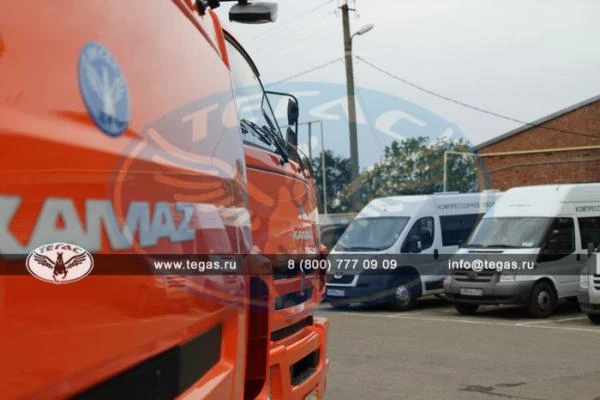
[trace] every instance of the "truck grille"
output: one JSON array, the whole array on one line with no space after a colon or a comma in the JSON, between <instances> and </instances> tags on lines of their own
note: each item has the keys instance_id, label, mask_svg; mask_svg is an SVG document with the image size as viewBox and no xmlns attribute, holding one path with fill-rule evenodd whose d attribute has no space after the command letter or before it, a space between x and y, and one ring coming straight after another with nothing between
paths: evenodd
<instances>
[{"instance_id":1,"label":"truck grille","mask_svg":"<svg viewBox=\"0 0 600 400\"><path fill-rule=\"evenodd\" d=\"M313 292L313 288L307 288L303 292L289 293L285 295L276 297L275 302L275 309L276 311L291 307L293 307L308 301L312 296Z\"/></svg>"},{"instance_id":2,"label":"truck grille","mask_svg":"<svg viewBox=\"0 0 600 400\"><path fill-rule=\"evenodd\" d=\"M462 270L460 271L453 271L452 275L456 281L480 282L487 282L491 281L495 273L494 271L484 271L475 273L471 271Z\"/></svg>"},{"instance_id":3,"label":"truck grille","mask_svg":"<svg viewBox=\"0 0 600 400\"><path fill-rule=\"evenodd\" d=\"M355 275L351 275L350 274L346 275L329 275L327 279L328 283L339 284L347 284L352 283L353 280Z\"/></svg>"},{"instance_id":4,"label":"truck grille","mask_svg":"<svg viewBox=\"0 0 600 400\"><path fill-rule=\"evenodd\" d=\"M286 338L298 332L304 328L308 326L313 326L313 316L308 316L300 321L271 333L271 341L278 341Z\"/></svg>"},{"instance_id":5,"label":"truck grille","mask_svg":"<svg viewBox=\"0 0 600 400\"><path fill-rule=\"evenodd\" d=\"M600 291L600 274L594 274L593 277L593 283L594 289Z\"/></svg>"}]
</instances>

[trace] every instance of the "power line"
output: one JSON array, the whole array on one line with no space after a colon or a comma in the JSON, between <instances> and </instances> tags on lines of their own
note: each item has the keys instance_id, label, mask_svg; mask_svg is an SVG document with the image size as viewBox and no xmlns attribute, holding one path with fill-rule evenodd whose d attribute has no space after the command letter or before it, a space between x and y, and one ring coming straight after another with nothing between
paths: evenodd
<instances>
[{"instance_id":1,"label":"power line","mask_svg":"<svg viewBox=\"0 0 600 400\"><path fill-rule=\"evenodd\" d=\"M292 20L286 23L281 23L270 29L260 33L256 35L249 39L249 43L254 42L266 35L268 35L271 33L276 32L283 28L286 28L290 26L294 26L299 23L301 19L313 13L335 1L336 0L328 0L324 3L322 3L317 6L310 9L298 15Z\"/></svg>"},{"instance_id":2,"label":"power line","mask_svg":"<svg viewBox=\"0 0 600 400\"><path fill-rule=\"evenodd\" d=\"M338 58L312 68L301 72L283 79L264 85L267 86L273 86L283 82L291 80L309 73L319 70L337 62L343 59L341 58L343 57L338 57Z\"/></svg>"},{"instance_id":3,"label":"power line","mask_svg":"<svg viewBox=\"0 0 600 400\"><path fill-rule=\"evenodd\" d=\"M600 139L597 135L595 135L558 128L549 127L525 121L502 114L469 104L460 101L443 95L431 90L411 82L405 79L391 73L381 68L359 56L355 57L372 68L390 77L418 90L433 96L469 109L476 111L502 119L521 124L530 127L538 127L549 130L596 139Z\"/></svg>"},{"instance_id":4,"label":"power line","mask_svg":"<svg viewBox=\"0 0 600 400\"><path fill-rule=\"evenodd\" d=\"M272 46L263 46L252 53L256 55L264 56L282 52L307 43L309 39L317 35L321 35L333 26L329 25L321 29L317 30L315 28L335 13L330 12L312 23L311 26L312 31L308 35L303 31L301 36L297 36L296 34L301 32L301 30L305 30L305 26L298 27L299 29L286 32L286 36L282 39L278 39L276 44Z\"/></svg>"}]
</instances>

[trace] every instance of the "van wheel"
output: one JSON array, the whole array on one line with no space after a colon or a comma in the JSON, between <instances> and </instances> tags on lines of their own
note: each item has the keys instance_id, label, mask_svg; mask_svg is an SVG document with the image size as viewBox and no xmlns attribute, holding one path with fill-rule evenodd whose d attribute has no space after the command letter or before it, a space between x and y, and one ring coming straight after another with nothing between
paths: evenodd
<instances>
[{"instance_id":1,"label":"van wheel","mask_svg":"<svg viewBox=\"0 0 600 400\"><path fill-rule=\"evenodd\" d=\"M394 287L392 295L393 299L389 304L391 309L398 311L406 311L414 309L416 305L418 297L418 292L417 288L419 287L420 283L419 279L415 277L411 277L396 284Z\"/></svg>"},{"instance_id":2,"label":"van wheel","mask_svg":"<svg viewBox=\"0 0 600 400\"><path fill-rule=\"evenodd\" d=\"M527 311L530 316L537 318L542 318L550 316L554 311L558 303L556 294L553 287L548 282L543 281L537 283L532 289L527 306Z\"/></svg>"},{"instance_id":3,"label":"van wheel","mask_svg":"<svg viewBox=\"0 0 600 400\"><path fill-rule=\"evenodd\" d=\"M477 304L457 303L454 306L458 313L462 315L474 315L477 311L479 307L479 305Z\"/></svg>"},{"instance_id":4,"label":"van wheel","mask_svg":"<svg viewBox=\"0 0 600 400\"><path fill-rule=\"evenodd\" d=\"M587 314L588 319L593 323L596 324L600 324L600 314Z\"/></svg>"}]
</instances>

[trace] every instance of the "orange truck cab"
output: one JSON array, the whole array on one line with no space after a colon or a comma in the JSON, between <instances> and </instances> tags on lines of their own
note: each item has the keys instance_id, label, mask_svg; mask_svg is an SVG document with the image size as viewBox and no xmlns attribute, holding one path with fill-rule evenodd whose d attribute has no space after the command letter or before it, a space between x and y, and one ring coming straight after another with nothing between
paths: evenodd
<instances>
[{"instance_id":1,"label":"orange truck cab","mask_svg":"<svg viewBox=\"0 0 600 400\"><path fill-rule=\"evenodd\" d=\"M326 388L326 375L329 361L326 350L326 342L329 324L326 319L313 317L313 312L323 298L325 285L324 274L299 272L294 266L294 260L317 260L320 254L317 206L312 169L309 160L297 147L298 104L292 95L288 104L288 123L296 126L296 132L289 128L286 140L281 133L269 99L270 95L280 96L286 94L265 91L258 70L250 57L231 35L226 34L227 50L232 74L235 97L242 130L248 179L249 208L252 222L253 243L261 253L271 260L274 268L273 274L263 277L273 292L270 317L269 375L270 383L258 398L265 399L322 399Z\"/></svg>"},{"instance_id":2,"label":"orange truck cab","mask_svg":"<svg viewBox=\"0 0 600 400\"><path fill-rule=\"evenodd\" d=\"M233 95L222 30L215 15L201 2L184 0L146 1L138 0L111 2L69 0L32 4L13 0L5 2L0 18L0 302L0 389L1 398L57 399L178 398L236 399L253 398L267 386L270 309L248 306L254 298L270 304L266 282L242 275L219 277L195 275L168 276L133 273L134 267L152 268L150 255L247 254L253 251L248 205L245 155Z\"/></svg>"}]
</instances>

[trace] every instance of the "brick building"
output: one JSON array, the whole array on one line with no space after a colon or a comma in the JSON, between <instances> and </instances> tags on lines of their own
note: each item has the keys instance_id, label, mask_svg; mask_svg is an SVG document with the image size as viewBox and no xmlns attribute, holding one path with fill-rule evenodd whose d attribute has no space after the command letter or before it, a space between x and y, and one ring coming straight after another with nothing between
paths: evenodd
<instances>
[{"instance_id":1,"label":"brick building","mask_svg":"<svg viewBox=\"0 0 600 400\"><path fill-rule=\"evenodd\" d=\"M528 125L509 132L476 146L474 150L479 155L478 184L480 189L494 189L505 190L517 186L554 183L567 183L600 182L600 95L557 112Z\"/></svg>"}]
</instances>

